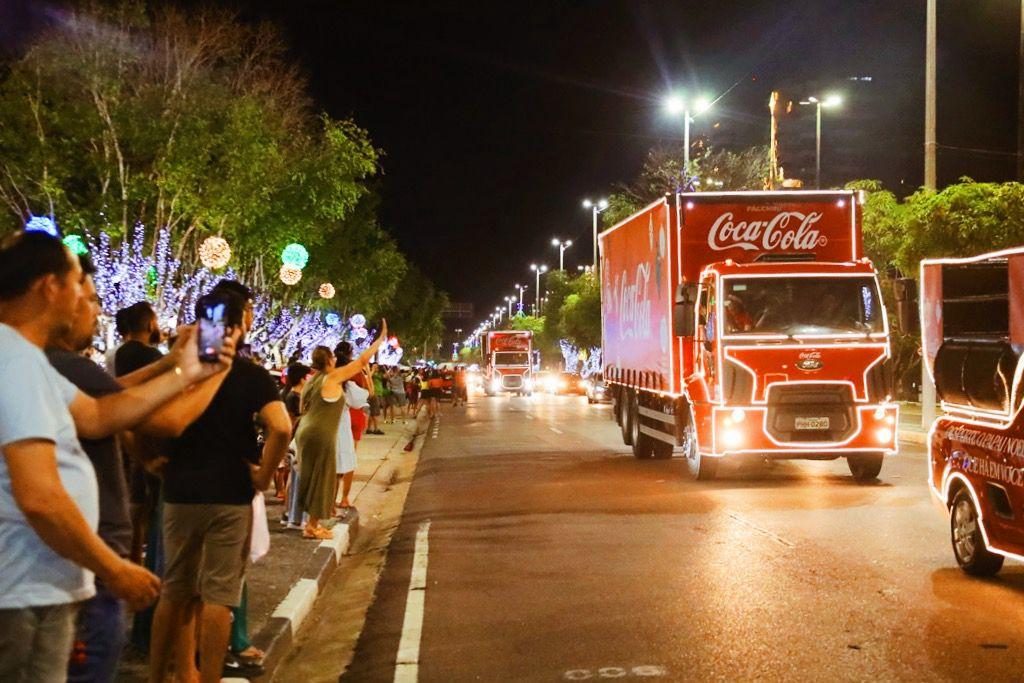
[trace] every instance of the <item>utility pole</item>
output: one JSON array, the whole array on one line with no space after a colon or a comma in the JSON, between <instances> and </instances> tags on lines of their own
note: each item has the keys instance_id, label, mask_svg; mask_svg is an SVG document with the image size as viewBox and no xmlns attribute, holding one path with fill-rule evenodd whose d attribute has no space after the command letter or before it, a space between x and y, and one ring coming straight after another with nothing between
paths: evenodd
<instances>
[{"instance_id":1,"label":"utility pole","mask_svg":"<svg viewBox=\"0 0 1024 683\"><path fill-rule=\"evenodd\" d=\"M924 186L931 190L936 190L936 4L937 0L927 0L926 37L926 73L924 167ZM921 395L922 427L929 429L935 417L936 389L931 377L926 368L926 359L922 350L922 368Z\"/></svg>"},{"instance_id":2,"label":"utility pole","mask_svg":"<svg viewBox=\"0 0 1024 683\"><path fill-rule=\"evenodd\" d=\"M1024 0L1021 0L1021 20L1019 46L1019 58L1018 63L1019 67L1018 80L1018 120L1017 143L1017 180L1024 183Z\"/></svg>"}]
</instances>

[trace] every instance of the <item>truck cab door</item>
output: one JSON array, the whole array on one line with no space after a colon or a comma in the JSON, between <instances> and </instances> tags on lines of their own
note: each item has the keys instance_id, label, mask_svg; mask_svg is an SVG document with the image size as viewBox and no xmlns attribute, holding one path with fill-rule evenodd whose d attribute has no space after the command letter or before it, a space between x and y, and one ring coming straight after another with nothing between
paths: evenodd
<instances>
[{"instance_id":1,"label":"truck cab door","mask_svg":"<svg viewBox=\"0 0 1024 683\"><path fill-rule=\"evenodd\" d=\"M697 328L695 337L696 343L695 355L698 369L703 373L709 389L709 395L713 396L717 395L716 387L718 374L717 361L717 346L718 342L717 327L717 303L714 281L710 279L702 283L698 301L698 313Z\"/></svg>"}]
</instances>

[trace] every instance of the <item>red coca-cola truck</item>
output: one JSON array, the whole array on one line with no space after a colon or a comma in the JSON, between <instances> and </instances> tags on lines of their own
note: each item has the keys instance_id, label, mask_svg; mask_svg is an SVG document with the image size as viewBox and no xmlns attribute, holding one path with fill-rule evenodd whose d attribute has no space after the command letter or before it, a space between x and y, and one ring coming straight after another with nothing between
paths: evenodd
<instances>
[{"instance_id":1,"label":"red coca-cola truck","mask_svg":"<svg viewBox=\"0 0 1024 683\"><path fill-rule=\"evenodd\" d=\"M711 479L725 456L783 459L845 459L858 481L877 477L885 455L897 453L898 407L891 401L886 363L890 356L889 327L874 268L861 252L861 193L845 191L771 192L680 193L660 199L600 234L604 379L612 389L614 414L622 429L622 438L637 458L668 458L679 446L694 479Z\"/></svg>"},{"instance_id":2,"label":"red coca-cola truck","mask_svg":"<svg viewBox=\"0 0 1024 683\"><path fill-rule=\"evenodd\" d=\"M505 330L488 332L484 340L484 391L489 396L505 393L514 393L520 395L531 395L533 390L532 355L532 332L528 331Z\"/></svg>"},{"instance_id":3,"label":"red coca-cola truck","mask_svg":"<svg viewBox=\"0 0 1024 683\"><path fill-rule=\"evenodd\" d=\"M955 559L966 573L985 576L998 572L1006 557L1024 561L1024 418L1021 413L1024 340L1024 247L969 258L924 260L920 272L922 342L925 364L934 381L944 414L933 423L928 437L930 489L949 516L951 538Z\"/></svg>"}]
</instances>

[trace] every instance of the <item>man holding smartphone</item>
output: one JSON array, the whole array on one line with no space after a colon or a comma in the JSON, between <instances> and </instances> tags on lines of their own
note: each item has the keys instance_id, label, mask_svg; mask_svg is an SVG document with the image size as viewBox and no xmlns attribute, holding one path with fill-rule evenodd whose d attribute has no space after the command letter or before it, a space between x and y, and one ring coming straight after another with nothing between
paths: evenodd
<instances>
[{"instance_id":1,"label":"man holding smartphone","mask_svg":"<svg viewBox=\"0 0 1024 683\"><path fill-rule=\"evenodd\" d=\"M0 680L64 681L71 647L74 615L80 602L94 596L94 576L100 578L111 593L138 610L156 600L160 581L146 570L121 557L96 534L99 518L98 488L94 469L78 439L101 439L133 427L194 384L222 371L223 363L201 364L194 344L189 344L171 369L139 385L97 398L89 397L53 369L42 350L66 334L80 302L85 275L78 258L57 238L41 232L21 232L0 241L0 374L5 380L0 390L0 450L4 456L0 464L0 554Z\"/></svg>"},{"instance_id":2,"label":"man holding smartphone","mask_svg":"<svg viewBox=\"0 0 1024 683\"><path fill-rule=\"evenodd\" d=\"M291 421L274 381L266 369L238 356L206 411L177 438L170 442L168 462L164 470L164 533L166 561L163 590L154 618L149 680L161 683L175 651L179 677L188 677L179 669L192 661L194 620L201 602L200 679L205 683L220 680L229 641L232 608L239 605L248 556L248 545L252 522L252 500L257 490L266 490L291 441ZM219 309L226 325L239 328L243 335L251 328L253 316L250 290L236 281L224 280L197 303L197 318L215 318ZM266 435L261 458L258 448L256 421L261 424Z\"/></svg>"}]
</instances>

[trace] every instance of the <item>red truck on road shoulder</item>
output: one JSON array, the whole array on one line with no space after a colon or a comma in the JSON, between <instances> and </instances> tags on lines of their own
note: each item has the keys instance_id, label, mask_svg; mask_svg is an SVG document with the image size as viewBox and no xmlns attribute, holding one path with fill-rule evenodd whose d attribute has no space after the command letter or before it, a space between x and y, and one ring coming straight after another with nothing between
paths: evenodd
<instances>
[{"instance_id":1,"label":"red truck on road shoulder","mask_svg":"<svg viewBox=\"0 0 1024 683\"><path fill-rule=\"evenodd\" d=\"M636 458L672 457L674 447L681 446L692 477L712 479L722 456L817 459L845 458L858 481L876 478L885 455L897 452L897 406L891 401L884 363L890 356L888 321L872 264L861 255L861 197L858 192L796 192L678 193L655 202L600 234L604 378L612 389L614 414Z\"/></svg>"},{"instance_id":2,"label":"red truck on road shoulder","mask_svg":"<svg viewBox=\"0 0 1024 683\"><path fill-rule=\"evenodd\" d=\"M485 359L484 380L485 395L491 396L505 392L527 395L532 394L533 388L532 357L532 332L526 331L503 330L488 332L485 338L484 355Z\"/></svg>"},{"instance_id":3,"label":"red truck on road shoulder","mask_svg":"<svg viewBox=\"0 0 1024 683\"><path fill-rule=\"evenodd\" d=\"M949 514L952 546L958 565L968 574L983 576L999 572L1005 557L1024 561L1024 417L1021 410L1024 397L1022 352L1024 348L1024 247L969 258L924 260L920 266L921 324L925 364L933 378L944 414L933 423L929 435L929 483L933 494Z\"/></svg>"}]
</instances>

